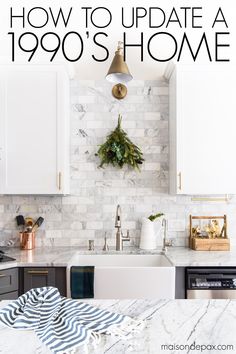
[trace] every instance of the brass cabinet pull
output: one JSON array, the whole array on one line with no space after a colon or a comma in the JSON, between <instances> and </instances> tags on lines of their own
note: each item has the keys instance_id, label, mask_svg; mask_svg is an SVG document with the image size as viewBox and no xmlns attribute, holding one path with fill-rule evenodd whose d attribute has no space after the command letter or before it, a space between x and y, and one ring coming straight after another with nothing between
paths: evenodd
<instances>
[{"instance_id":1,"label":"brass cabinet pull","mask_svg":"<svg viewBox=\"0 0 236 354\"><path fill-rule=\"evenodd\" d=\"M58 187L60 191L62 188L62 174L63 173L59 172L58 177Z\"/></svg>"},{"instance_id":2,"label":"brass cabinet pull","mask_svg":"<svg viewBox=\"0 0 236 354\"><path fill-rule=\"evenodd\" d=\"M0 274L0 278L6 277L8 276L4 274Z\"/></svg>"},{"instance_id":3,"label":"brass cabinet pull","mask_svg":"<svg viewBox=\"0 0 236 354\"><path fill-rule=\"evenodd\" d=\"M28 272L26 273L30 274L45 275L49 274L48 273L48 271L46 270L39 270L41 271L33 270L28 270Z\"/></svg>"},{"instance_id":4,"label":"brass cabinet pull","mask_svg":"<svg viewBox=\"0 0 236 354\"><path fill-rule=\"evenodd\" d=\"M178 188L181 192L182 188L182 174L180 171L178 175L179 183Z\"/></svg>"}]
</instances>

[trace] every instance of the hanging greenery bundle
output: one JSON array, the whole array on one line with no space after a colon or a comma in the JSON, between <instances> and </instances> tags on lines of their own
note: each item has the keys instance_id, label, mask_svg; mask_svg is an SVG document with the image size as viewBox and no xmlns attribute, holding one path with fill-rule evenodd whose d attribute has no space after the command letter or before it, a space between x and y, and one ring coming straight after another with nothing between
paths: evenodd
<instances>
[{"instance_id":1,"label":"hanging greenery bundle","mask_svg":"<svg viewBox=\"0 0 236 354\"><path fill-rule=\"evenodd\" d=\"M142 153L138 146L137 146L128 138L127 133L121 128L121 124L122 118L119 114L118 120L118 124L115 130L109 134L105 143L101 145L96 155L97 157L98 155L101 161L99 167L103 167L104 164L112 164L113 166L117 166L121 168L126 164L132 168L140 170L140 166L144 161Z\"/></svg>"}]
</instances>

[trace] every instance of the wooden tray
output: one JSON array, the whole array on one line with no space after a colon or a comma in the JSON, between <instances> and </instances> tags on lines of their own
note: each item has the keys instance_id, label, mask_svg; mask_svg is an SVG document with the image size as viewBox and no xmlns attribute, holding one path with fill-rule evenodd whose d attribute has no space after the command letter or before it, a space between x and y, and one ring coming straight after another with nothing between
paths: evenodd
<instances>
[{"instance_id":1,"label":"wooden tray","mask_svg":"<svg viewBox=\"0 0 236 354\"><path fill-rule=\"evenodd\" d=\"M230 240L228 239L207 239L193 238L191 241L191 243L190 248L197 251L229 251L230 249Z\"/></svg>"},{"instance_id":2,"label":"wooden tray","mask_svg":"<svg viewBox=\"0 0 236 354\"><path fill-rule=\"evenodd\" d=\"M226 215L222 216L212 217L202 216L194 216L190 215L190 232L189 247L194 250L199 251L229 251L230 249L230 241L227 235L227 219ZM211 220L216 219L223 219L224 223L223 224L223 230L222 237L218 238L207 238L197 237L193 236L192 231L193 219L207 219Z\"/></svg>"}]
</instances>

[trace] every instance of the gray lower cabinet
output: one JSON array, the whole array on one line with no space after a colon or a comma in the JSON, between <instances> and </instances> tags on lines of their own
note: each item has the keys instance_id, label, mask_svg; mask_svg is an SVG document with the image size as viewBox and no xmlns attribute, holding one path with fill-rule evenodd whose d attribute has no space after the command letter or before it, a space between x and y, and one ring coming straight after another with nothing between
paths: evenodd
<instances>
[{"instance_id":1,"label":"gray lower cabinet","mask_svg":"<svg viewBox=\"0 0 236 354\"><path fill-rule=\"evenodd\" d=\"M0 270L0 300L4 300L15 299L18 297L18 268L10 268L12 269L8 269Z\"/></svg>"},{"instance_id":2,"label":"gray lower cabinet","mask_svg":"<svg viewBox=\"0 0 236 354\"><path fill-rule=\"evenodd\" d=\"M48 286L55 286L55 268L24 268L24 292L26 292L31 289L34 288Z\"/></svg>"},{"instance_id":3,"label":"gray lower cabinet","mask_svg":"<svg viewBox=\"0 0 236 354\"><path fill-rule=\"evenodd\" d=\"M175 287L175 299L185 299L186 297L186 286L185 288L186 280L186 268L184 267L176 267Z\"/></svg>"},{"instance_id":4,"label":"gray lower cabinet","mask_svg":"<svg viewBox=\"0 0 236 354\"><path fill-rule=\"evenodd\" d=\"M3 294L0 294L0 300L14 300L18 298L18 290L15 291Z\"/></svg>"},{"instance_id":5,"label":"gray lower cabinet","mask_svg":"<svg viewBox=\"0 0 236 354\"><path fill-rule=\"evenodd\" d=\"M49 286L58 287L59 291L62 296L66 296L66 268L62 267L25 267L20 269L20 294L22 294L33 288Z\"/></svg>"}]
</instances>

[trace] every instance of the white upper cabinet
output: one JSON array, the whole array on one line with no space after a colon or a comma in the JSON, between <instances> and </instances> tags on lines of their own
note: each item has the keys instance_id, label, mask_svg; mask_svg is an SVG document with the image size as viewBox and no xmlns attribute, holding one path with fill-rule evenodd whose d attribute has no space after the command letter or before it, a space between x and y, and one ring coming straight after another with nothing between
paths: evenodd
<instances>
[{"instance_id":1,"label":"white upper cabinet","mask_svg":"<svg viewBox=\"0 0 236 354\"><path fill-rule=\"evenodd\" d=\"M186 66L178 66L174 68L170 76L169 89L170 87L170 194L176 194L199 195L232 194L236 194L236 95L235 91L236 75L236 68L230 65L220 66L210 65L206 66L192 65Z\"/></svg>"},{"instance_id":2,"label":"white upper cabinet","mask_svg":"<svg viewBox=\"0 0 236 354\"><path fill-rule=\"evenodd\" d=\"M0 66L0 194L57 195L69 193L69 78L63 66L57 65L29 65Z\"/></svg>"}]
</instances>

